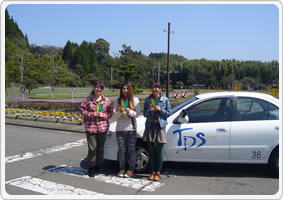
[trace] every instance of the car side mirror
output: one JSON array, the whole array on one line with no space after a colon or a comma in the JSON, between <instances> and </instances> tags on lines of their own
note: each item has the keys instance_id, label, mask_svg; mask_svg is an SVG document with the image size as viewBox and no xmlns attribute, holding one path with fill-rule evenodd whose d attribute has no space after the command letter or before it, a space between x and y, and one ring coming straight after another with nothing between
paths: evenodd
<instances>
[{"instance_id":1,"label":"car side mirror","mask_svg":"<svg viewBox=\"0 0 283 200\"><path fill-rule=\"evenodd\" d=\"M187 123L189 122L189 118L186 110L184 110L186 109L182 110L178 117L173 121L174 124L178 124Z\"/></svg>"},{"instance_id":2,"label":"car side mirror","mask_svg":"<svg viewBox=\"0 0 283 200\"><path fill-rule=\"evenodd\" d=\"M187 111L184 109L183 109L180 115L180 116L184 118L186 115L187 117Z\"/></svg>"},{"instance_id":3,"label":"car side mirror","mask_svg":"<svg viewBox=\"0 0 283 200\"><path fill-rule=\"evenodd\" d=\"M188 123L189 122L189 118L187 114L186 116L182 117L184 116L180 116L178 117L178 121L181 125L181 123Z\"/></svg>"}]
</instances>

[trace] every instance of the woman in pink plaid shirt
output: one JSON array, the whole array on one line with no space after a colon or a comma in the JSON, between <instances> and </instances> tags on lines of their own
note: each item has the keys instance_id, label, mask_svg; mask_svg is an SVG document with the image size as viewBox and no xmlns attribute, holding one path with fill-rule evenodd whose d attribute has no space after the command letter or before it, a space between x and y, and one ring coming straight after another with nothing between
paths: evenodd
<instances>
[{"instance_id":1,"label":"woman in pink plaid shirt","mask_svg":"<svg viewBox=\"0 0 283 200\"><path fill-rule=\"evenodd\" d=\"M108 98L102 95L104 88L104 82L100 80L95 83L94 88L90 96L86 97L86 99L81 103L80 110L84 118L84 123L85 127L88 146L88 165L89 167L88 174L90 177L94 177L95 173L99 173L103 162L104 154L104 146L106 139L106 133L109 129L109 118L111 118L113 113L113 106Z\"/></svg>"}]
</instances>

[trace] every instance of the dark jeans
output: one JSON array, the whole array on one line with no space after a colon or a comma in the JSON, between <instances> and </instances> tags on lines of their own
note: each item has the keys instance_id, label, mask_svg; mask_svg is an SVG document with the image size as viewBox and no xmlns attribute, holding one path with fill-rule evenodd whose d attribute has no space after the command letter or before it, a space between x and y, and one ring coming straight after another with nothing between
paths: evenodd
<instances>
[{"instance_id":1,"label":"dark jeans","mask_svg":"<svg viewBox=\"0 0 283 200\"><path fill-rule=\"evenodd\" d=\"M160 143L148 142L148 147L150 159L150 164L152 172L160 172L161 169L163 164L163 154L162 152L164 144L162 143Z\"/></svg>"},{"instance_id":2,"label":"dark jeans","mask_svg":"<svg viewBox=\"0 0 283 200\"><path fill-rule=\"evenodd\" d=\"M100 168L103 162L104 156L104 146L106 139L106 132L95 133L91 133L87 132L86 134L88 147L88 162L89 168L99 167Z\"/></svg>"},{"instance_id":3,"label":"dark jeans","mask_svg":"<svg viewBox=\"0 0 283 200\"><path fill-rule=\"evenodd\" d=\"M126 131L122 132L118 131L120 132L116 132L117 139L119 150L119 162L120 170L126 170L126 153L128 150L129 158L129 170L133 171L135 170L136 160L136 150L135 152L136 144L136 139L137 135L136 131Z\"/></svg>"}]
</instances>

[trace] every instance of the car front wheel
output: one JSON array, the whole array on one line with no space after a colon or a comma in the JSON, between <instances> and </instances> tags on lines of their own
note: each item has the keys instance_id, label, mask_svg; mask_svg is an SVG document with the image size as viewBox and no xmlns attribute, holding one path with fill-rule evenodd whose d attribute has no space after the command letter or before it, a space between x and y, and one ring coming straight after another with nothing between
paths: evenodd
<instances>
[{"instance_id":1,"label":"car front wheel","mask_svg":"<svg viewBox=\"0 0 283 200\"><path fill-rule=\"evenodd\" d=\"M149 154L146 143L140 142L136 144L136 162L135 171L138 172L142 172L146 171L149 167ZM128 168L129 164L129 156L127 152L127 159L126 168ZM117 157L118 165L117 165L119 169L119 153L118 151Z\"/></svg>"},{"instance_id":2,"label":"car front wheel","mask_svg":"<svg viewBox=\"0 0 283 200\"><path fill-rule=\"evenodd\" d=\"M141 143L136 145L136 170L137 172L141 172L146 171L149 167L149 153L147 147L148 146L144 143Z\"/></svg>"}]
</instances>

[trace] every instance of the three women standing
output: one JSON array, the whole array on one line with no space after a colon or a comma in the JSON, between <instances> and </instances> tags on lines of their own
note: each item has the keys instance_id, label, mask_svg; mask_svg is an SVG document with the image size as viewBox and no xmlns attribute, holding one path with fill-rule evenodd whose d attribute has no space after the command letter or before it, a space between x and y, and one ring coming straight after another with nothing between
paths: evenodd
<instances>
[{"instance_id":1,"label":"three women standing","mask_svg":"<svg viewBox=\"0 0 283 200\"><path fill-rule=\"evenodd\" d=\"M140 111L140 106L139 99L133 96L133 90L131 84L123 84L120 90L120 95L114 102L114 116L117 117L116 133L119 150L118 156L119 160L120 171L118 172L117 176L122 177L133 177L136 163L136 151L135 153L136 146L136 142L137 134L136 130L137 126L136 119ZM126 172L126 167L127 159L126 152L128 152L129 157L129 161L128 163L129 167Z\"/></svg>"},{"instance_id":2,"label":"three women standing","mask_svg":"<svg viewBox=\"0 0 283 200\"><path fill-rule=\"evenodd\" d=\"M109 129L109 120L112 116L113 112L113 107L110 100L106 97L102 95L104 89L104 85L103 81L97 81L94 86L94 88L90 96L86 97L86 99L81 103L80 110L83 116L86 133L88 148L88 167L89 165L88 175L93 178L95 174L99 172L103 162L104 156L104 146L106 139L106 133Z\"/></svg>"},{"instance_id":3,"label":"three women standing","mask_svg":"<svg viewBox=\"0 0 283 200\"><path fill-rule=\"evenodd\" d=\"M91 178L99 171L103 161L104 149L104 145L106 138L106 133L109 128L109 118L111 118L113 114L113 107L109 99L102 95L104 85L102 81L96 81L93 92L82 103L80 107L81 112L84 118L84 121L88 146L88 161L89 167L88 174ZM119 160L120 170L117 175L120 177L132 177L134 174L136 162L136 147L137 131L136 118L140 111L140 106L139 99L133 96L133 90L131 84L123 84L120 90L120 95L114 102L114 114L117 118L116 133L119 150ZM166 130L167 120L170 114L171 110L169 99L161 94L161 86L159 82L153 81L151 85L152 94L145 99L143 113L146 118L146 126L143 137L143 140L148 143L148 147L150 159L151 174L147 179L156 181L160 180L160 172L163 162L163 147L167 142ZM126 153L130 154L129 155L128 169L126 169L127 158Z\"/></svg>"},{"instance_id":4,"label":"three women standing","mask_svg":"<svg viewBox=\"0 0 283 200\"><path fill-rule=\"evenodd\" d=\"M153 93L145 99L143 113L146 118L146 122L145 126L146 126L143 136L143 140L148 143L149 157L150 157L151 175L147 178L150 180L160 181L160 171L162 167L163 161L163 155L162 153L164 144L167 144L166 125L168 124L167 119L169 117L171 110L169 99L161 94L161 86L160 82L156 81L152 82L150 87Z\"/></svg>"}]
</instances>

